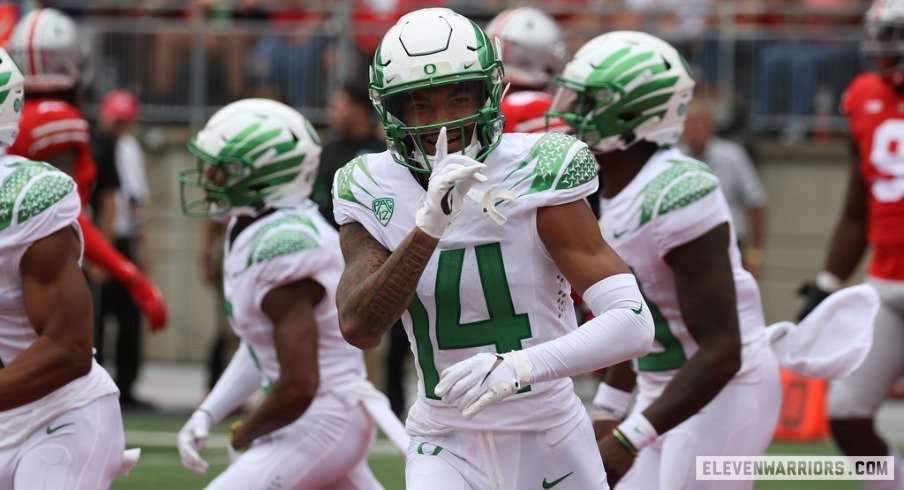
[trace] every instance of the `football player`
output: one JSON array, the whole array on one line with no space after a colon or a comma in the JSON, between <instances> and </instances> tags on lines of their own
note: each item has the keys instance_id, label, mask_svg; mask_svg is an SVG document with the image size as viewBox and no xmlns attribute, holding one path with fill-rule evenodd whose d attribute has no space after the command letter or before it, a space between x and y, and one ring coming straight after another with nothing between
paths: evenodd
<instances>
[{"instance_id":1,"label":"football player","mask_svg":"<svg viewBox=\"0 0 904 490\"><path fill-rule=\"evenodd\" d=\"M866 38L861 50L871 69L853 79L842 99L842 109L849 121L853 157L845 202L838 220L823 269L812 282L800 289L807 299L799 317L804 316L831 293L840 289L853 273L869 245L873 248L866 281L879 291L881 307L874 323L874 338L868 358L853 375L830 384L828 408L833 435L844 453L853 456L894 456L895 481L864 481L869 488L901 488L904 477L900 455L893 444L889 444L878 435L874 426L876 412L896 380L904 374L904 357L900 354L904 343L904 177L904 0L876 0L865 16Z\"/></svg>"},{"instance_id":2,"label":"football player","mask_svg":"<svg viewBox=\"0 0 904 490\"><path fill-rule=\"evenodd\" d=\"M72 20L64 14L51 8L33 10L16 24L10 44L10 54L24 72L26 99L22 110L21 131L8 153L50 163L75 179L83 207L89 203L98 171L90 153L88 125L79 110L83 64L76 28ZM165 327L167 312L162 294L137 267L114 248L85 214L78 217L84 238L86 258L111 274L113 278L127 286L130 293L149 319L152 332Z\"/></svg>"},{"instance_id":3,"label":"football player","mask_svg":"<svg viewBox=\"0 0 904 490\"><path fill-rule=\"evenodd\" d=\"M673 148L681 134L695 83L685 61L672 45L642 32L619 31L602 35L584 44L557 80L559 87L549 116L566 120L577 136L594 150L603 176L601 225L605 239L623 257L636 276L655 323L655 343L651 353L635 361L634 371L628 362L610 368L595 398L600 451L612 485L618 481L618 488L752 488L752 481L706 483L695 479L695 455L760 455L767 448L780 410L781 390L777 361L768 344L758 287L752 276L743 269L728 205L710 168ZM635 382L640 391L632 412L622 422Z\"/></svg>"},{"instance_id":4,"label":"football player","mask_svg":"<svg viewBox=\"0 0 904 490\"><path fill-rule=\"evenodd\" d=\"M341 331L350 344L372 349L400 317L411 343L418 371L418 397L408 416L407 429L413 437L408 451L406 482L409 489L551 488L564 489L606 488L606 480L590 423L568 377L645 354L652 343L652 319L629 270L601 237L595 218L583 197L597 190L596 165L586 145L564 134L503 134L499 108L504 70L489 38L474 22L446 8L429 8L406 14L384 36L371 67L371 97L387 133L388 151L356 157L337 173L333 186L335 215L346 265L337 293ZM597 317L578 328L569 292L572 285L582 294Z\"/></svg>"},{"instance_id":5,"label":"football player","mask_svg":"<svg viewBox=\"0 0 904 490\"><path fill-rule=\"evenodd\" d=\"M546 112L549 108L552 100L551 93L556 88L552 78L561 71L567 61L567 46L561 28L552 17L535 7L525 6L505 10L492 19L486 28L486 35L494 42L498 42L500 50L499 56L505 64L504 82L507 86L507 94L503 97L500 108L505 118L505 132L545 132L547 128ZM559 121L552 121L551 130L567 128Z\"/></svg>"},{"instance_id":6,"label":"football player","mask_svg":"<svg viewBox=\"0 0 904 490\"><path fill-rule=\"evenodd\" d=\"M246 99L227 105L215 114L189 143L189 149L198 159L197 168L180 173L183 209L190 216L229 216L224 253L224 294L228 318L243 342L220 380L177 435L183 465L197 473L207 472L207 462L200 457L211 429L262 387L267 396L255 410L233 425L229 438L233 463L207 487L219 489L256 488L312 488L382 489L367 466L367 455L374 438L374 422L368 411L374 408L389 416L388 434L404 439L399 445L408 446L403 427L390 411L388 401L367 382L362 352L345 342L339 332L334 292L344 265L335 230L318 212L318 207L309 198L318 167L321 144L314 129L302 115L281 103L263 99Z\"/></svg>"},{"instance_id":7,"label":"football player","mask_svg":"<svg viewBox=\"0 0 904 490\"><path fill-rule=\"evenodd\" d=\"M88 490L108 488L124 462L124 438L117 389L107 372L93 358L93 317L89 287L80 269L83 246L79 223L80 201L73 179L50 165L16 156L2 155L0 163L0 345L0 489L69 489ZM17 137L24 95L22 75L6 51L0 49L0 149L5 150Z\"/></svg>"}]
</instances>

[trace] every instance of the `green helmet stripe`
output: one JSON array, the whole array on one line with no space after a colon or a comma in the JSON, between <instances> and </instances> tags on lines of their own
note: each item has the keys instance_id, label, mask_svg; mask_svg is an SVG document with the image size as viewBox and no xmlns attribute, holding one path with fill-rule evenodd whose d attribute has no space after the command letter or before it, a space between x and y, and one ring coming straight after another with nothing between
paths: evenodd
<instances>
[{"instance_id":1,"label":"green helmet stripe","mask_svg":"<svg viewBox=\"0 0 904 490\"><path fill-rule=\"evenodd\" d=\"M656 95L640 100L631 101L630 103L623 106L619 111L620 114L631 113L643 114L645 111L666 103L672 96L672 93L663 93L665 94Z\"/></svg>"},{"instance_id":2,"label":"green helmet stripe","mask_svg":"<svg viewBox=\"0 0 904 490\"><path fill-rule=\"evenodd\" d=\"M631 48L629 45L623 48L610 55L595 67L597 69L609 67L614 66L616 62L622 58L630 52Z\"/></svg>"},{"instance_id":3,"label":"green helmet stripe","mask_svg":"<svg viewBox=\"0 0 904 490\"><path fill-rule=\"evenodd\" d=\"M631 94L634 100L641 99L649 95L661 90L673 87L678 82L678 76L665 78L650 81L634 89Z\"/></svg>"},{"instance_id":4,"label":"green helmet stripe","mask_svg":"<svg viewBox=\"0 0 904 490\"><path fill-rule=\"evenodd\" d=\"M303 154L280 161L273 162L259 168L247 182L252 184L261 183L266 183L273 185L270 181L273 175L301 164L306 157L307 156Z\"/></svg>"},{"instance_id":5,"label":"green helmet stripe","mask_svg":"<svg viewBox=\"0 0 904 490\"><path fill-rule=\"evenodd\" d=\"M238 145L248 137L261 126L261 122L259 121L250 125L228 141L219 154L220 156L225 157L232 156L236 146Z\"/></svg>"},{"instance_id":6,"label":"green helmet stripe","mask_svg":"<svg viewBox=\"0 0 904 490\"><path fill-rule=\"evenodd\" d=\"M478 59L482 68L486 69L492 66L496 59L494 48L492 42L480 28L477 24L471 21L472 26L474 30L476 39L478 44L477 49Z\"/></svg>"},{"instance_id":7,"label":"green helmet stripe","mask_svg":"<svg viewBox=\"0 0 904 490\"><path fill-rule=\"evenodd\" d=\"M6 99L10 92L9 90L2 90L4 91L0 91L0 104L2 104Z\"/></svg>"},{"instance_id":8,"label":"green helmet stripe","mask_svg":"<svg viewBox=\"0 0 904 490\"><path fill-rule=\"evenodd\" d=\"M276 128L258 135L248 140L241 146L236 149L230 154L226 155L221 150L221 155L237 158L242 158L245 154L263 144L279 136L282 131L282 128Z\"/></svg>"},{"instance_id":9,"label":"green helmet stripe","mask_svg":"<svg viewBox=\"0 0 904 490\"><path fill-rule=\"evenodd\" d=\"M616 84L625 85L629 83L638 76L648 71L654 75L666 71L665 67L661 65L641 65L634 70L625 72L617 77L614 81Z\"/></svg>"},{"instance_id":10,"label":"green helmet stripe","mask_svg":"<svg viewBox=\"0 0 904 490\"><path fill-rule=\"evenodd\" d=\"M381 54L382 42L378 46L376 51L374 60L372 73L373 77L372 84L377 87L382 87L384 79L383 70L383 63Z\"/></svg>"},{"instance_id":11,"label":"green helmet stripe","mask_svg":"<svg viewBox=\"0 0 904 490\"><path fill-rule=\"evenodd\" d=\"M321 141L318 136L316 132L310 123L306 118L303 122L304 122L304 128L309 137L318 145L321 145Z\"/></svg>"},{"instance_id":12,"label":"green helmet stripe","mask_svg":"<svg viewBox=\"0 0 904 490\"><path fill-rule=\"evenodd\" d=\"M4 72L0 73L0 86L2 86L8 83L11 78L12 74L12 72Z\"/></svg>"},{"instance_id":13,"label":"green helmet stripe","mask_svg":"<svg viewBox=\"0 0 904 490\"><path fill-rule=\"evenodd\" d=\"M655 54L651 52L643 52L620 61L613 65L601 64L588 78L588 85L607 82L620 76L626 71L634 68L639 64L652 58Z\"/></svg>"},{"instance_id":14,"label":"green helmet stripe","mask_svg":"<svg viewBox=\"0 0 904 490\"><path fill-rule=\"evenodd\" d=\"M252 161L256 160L268 151L272 149L276 152L276 155L280 155L293 150L298 146L298 141L289 140L270 146L266 146L248 155L246 160Z\"/></svg>"}]
</instances>

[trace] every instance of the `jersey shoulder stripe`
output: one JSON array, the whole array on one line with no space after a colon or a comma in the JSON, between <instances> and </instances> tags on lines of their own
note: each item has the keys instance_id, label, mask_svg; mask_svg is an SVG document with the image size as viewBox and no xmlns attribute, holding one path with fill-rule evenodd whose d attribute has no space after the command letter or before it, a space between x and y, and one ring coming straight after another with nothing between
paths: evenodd
<instances>
[{"instance_id":1,"label":"jersey shoulder stripe","mask_svg":"<svg viewBox=\"0 0 904 490\"><path fill-rule=\"evenodd\" d=\"M384 189L374 177L365 154L353 159L337 171L334 184L334 197L371 209L365 202L372 202L376 197L372 191L376 189Z\"/></svg>"},{"instance_id":2,"label":"jersey shoulder stripe","mask_svg":"<svg viewBox=\"0 0 904 490\"><path fill-rule=\"evenodd\" d=\"M586 183L595 178L597 173L595 159L586 147L571 136L560 133L546 133L536 141L521 161L503 180L512 190L526 183L526 187L520 195L532 194L552 190L561 190L574 188Z\"/></svg>"},{"instance_id":3,"label":"jersey shoulder stripe","mask_svg":"<svg viewBox=\"0 0 904 490\"><path fill-rule=\"evenodd\" d=\"M4 165L8 168L14 169L0 185L0 231L4 230L13 225L14 217L17 224L21 224L47 210L64 198L76 188L73 180L47 163L24 160L20 160Z\"/></svg>"},{"instance_id":4,"label":"jersey shoulder stripe","mask_svg":"<svg viewBox=\"0 0 904 490\"><path fill-rule=\"evenodd\" d=\"M669 167L651 180L641 191L642 199L640 221L638 225L642 226L654 218L686 207L710 194L718 188L718 180L709 167L702 163L693 160L673 159L668 161Z\"/></svg>"}]
</instances>

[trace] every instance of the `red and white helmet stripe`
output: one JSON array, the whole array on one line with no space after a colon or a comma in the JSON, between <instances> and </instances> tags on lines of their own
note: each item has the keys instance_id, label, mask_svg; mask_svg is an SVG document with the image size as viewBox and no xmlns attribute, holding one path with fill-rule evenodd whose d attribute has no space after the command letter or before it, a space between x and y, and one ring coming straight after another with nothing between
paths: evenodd
<instances>
[{"instance_id":1,"label":"red and white helmet stripe","mask_svg":"<svg viewBox=\"0 0 904 490\"><path fill-rule=\"evenodd\" d=\"M33 92L46 93L70 89L79 83L84 58L81 52L76 26L70 18L55 8L35 9L19 21L14 30L10 43L10 53L20 68L24 70L26 91Z\"/></svg>"}]
</instances>

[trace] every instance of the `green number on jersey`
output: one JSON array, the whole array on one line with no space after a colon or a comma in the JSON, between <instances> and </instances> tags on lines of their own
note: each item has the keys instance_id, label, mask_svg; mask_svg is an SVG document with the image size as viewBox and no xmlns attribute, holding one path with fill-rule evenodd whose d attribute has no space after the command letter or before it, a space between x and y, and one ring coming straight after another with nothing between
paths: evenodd
<instances>
[{"instance_id":1,"label":"green number on jersey","mask_svg":"<svg viewBox=\"0 0 904 490\"><path fill-rule=\"evenodd\" d=\"M440 253L435 287L436 309L436 336L438 349L447 350L494 345L498 354L522 349L522 340L532 337L528 314L515 312L505 272L500 243L491 243L474 248L489 319L468 323L460 323L461 313L460 291L465 249L444 250ZM426 309L416 294L407 310L411 316L419 363L424 377L425 393L428 398L439 399L433 392L439 379L429 335L429 319Z\"/></svg>"},{"instance_id":2,"label":"green number on jersey","mask_svg":"<svg viewBox=\"0 0 904 490\"><path fill-rule=\"evenodd\" d=\"M663 352L652 353L638 359L638 369L642 371L656 372L677 369L684 365L687 360L682 345L672 333L668 322L662 314L657 305L648 299L638 281L641 293L650 310L651 315L654 321L654 339L663 346Z\"/></svg>"}]
</instances>

